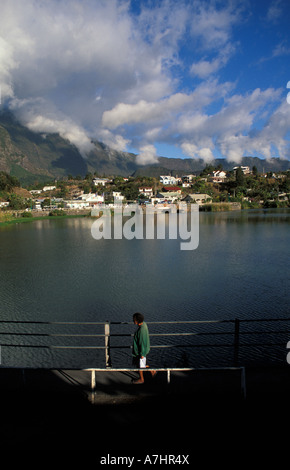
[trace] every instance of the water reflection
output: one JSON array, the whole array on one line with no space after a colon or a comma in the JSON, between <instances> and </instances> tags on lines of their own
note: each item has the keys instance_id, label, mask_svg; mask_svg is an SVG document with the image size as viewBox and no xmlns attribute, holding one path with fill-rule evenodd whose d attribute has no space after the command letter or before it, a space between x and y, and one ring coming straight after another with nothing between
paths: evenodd
<instances>
[{"instance_id":1,"label":"water reflection","mask_svg":"<svg viewBox=\"0 0 290 470\"><path fill-rule=\"evenodd\" d=\"M250 210L240 211L224 212L206 213L200 212L200 222L203 224L210 225L212 224L217 225L221 225L233 223L241 224L250 223L289 223L290 209L281 209L277 210L273 209L254 209Z\"/></svg>"},{"instance_id":2,"label":"water reflection","mask_svg":"<svg viewBox=\"0 0 290 470\"><path fill-rule=\"evenodd\" d=\"M289 263L287 259L289 251L289 211L255 211L200 214L200 241L197 250L180 251L180 240L165 239L139 240L94 240L91 235L92 220L88 218L60 220L46 220L4 228L0 231L0 276L1 292L0 315L1 320L66 321L130 321L133 311L142 311L148 321L215 319L278 317L289 315ZM44 360L51 361L49 356Z\"/></svg>"}]
</instances>

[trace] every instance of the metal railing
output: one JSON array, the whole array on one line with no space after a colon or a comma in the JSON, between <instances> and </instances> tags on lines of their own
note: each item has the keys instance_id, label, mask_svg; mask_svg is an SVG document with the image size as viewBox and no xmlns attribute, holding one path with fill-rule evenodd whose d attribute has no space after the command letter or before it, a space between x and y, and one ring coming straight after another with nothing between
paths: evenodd
<instances>
[{"instance_id":1,"label":"metal railing","mask_svg":"<svg viewBox=\"0 0 290 470\"><path fill-rule=\"evenodd\" d=\"M240 364L240 354L241 348L264 346L284 346L286 351L287 341L290 337L290 317L288 318L254 319L242 320L238 319L224 320L165 321L147 322L150 328L151 350L163 350L167 348L211 348L228 347L232 349L233 353L231 364L226 367L207 367L203 368L189 367L154 367L154 370L163 371L167 373L167 384L171 382L171 375L172 371L217 370L240 370L240 386L242 397L246 397L245 367ZM103 359L104 363L103 367L80 368L91 374L91 392L93 401L96 388L96 372L107 371L115 372L138 371L138 368L130 367L112 367L112 351L132 348L133 326L132 322L73 322L0 320L0 352L5 348L39 348L53 350L99 350L104 351ZM177 331L181 326L193 327L195 331ZM159 340L164 341L170 338L171 342L155 344ZM212 337L216 338L216 342L208 342ZM74 369L66 368L50 367L50 369ZM72 340L72 344L63 344L68 340ZM173 333L167 330L174 326ZM6 366L1 360L1 368ZM69 331L77 327L78 331ZM262 341L256 340L262 336ZM94 330L99 327L98 333ZM125 328L125 332L119 331ZM254 325L259 325L258 329ZM30 331L26 331L29 326ZM162 327L162 332L158 331ZM116 339L119 343L115 344Z\"/></svg>"},{"instance_id":2,"label":"metal railing","mask_svg":"<svg viewBox=\"0 0 290 470\"><path fill-rule=\"evenodd\" d=\"M240 350L244 347L267 346L286 346L287 341L281 341L281 335L287 335L290 340L290 317L285 318L242 319L219 320L165 321L150 321L146 322L150 327L151 349L179 348L183 349L190 348L212 348L229 347L233 349L233 356L232 365L240 366ZM80 322L0 320L0 347L15 348L38 348L54 350L71 350L75 349L92 350L104 350L104 368L112 368L112 350L132 349L133 326L132 322L98 322L90 321ZM53 343L43 343L43 339L73 339L73 344ZM178 325L193 326L195 331L176 331ZM170 344L162 343L154 344L155 339L162 339L171 338ZM220 340L213 342L205 342L204 339L210 337ZM176 330L173 332L163 330L165 325L167 329L173 325ZM78 327L82 331L75 332L67 331L72 327ZM116 338L123 339L119 344L112 343ZM27 339L38 339L39 342L23 341ZM262 336L262 342L248 338L257 338ZM22 341L16 343L13 339L22 337ZM96 327L100 327L99 333L91 330ZM182 338L181 342L176 343L173 339ZM32 327L33 331L26 331L28 326ZM59 327L65 327L65 331L59 331ZM163 328L162 332L156 330L159 326ZM77 343L80 339L85 340L82 344ZM90 332L81 329L90 327ZM259 329L252 328L259 323ZM123 327L128 329L124 332L120 331ZM202 341L192 343L192 339ZM213 331L212 326L218 327ZM42 329L35 331L35 327ZM220 338L227 339L222 342ZM275 329L274 325L279 325ZM6 342L5 338L10 338ZM101 344L96 343L101 340ZM49 330L52 326L53 331Z\"/></svg>"}]
</instances>

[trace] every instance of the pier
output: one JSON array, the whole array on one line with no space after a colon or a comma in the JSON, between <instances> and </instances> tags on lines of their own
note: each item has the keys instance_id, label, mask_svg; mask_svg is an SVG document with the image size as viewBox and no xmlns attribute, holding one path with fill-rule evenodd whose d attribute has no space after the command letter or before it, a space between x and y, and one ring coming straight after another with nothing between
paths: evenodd
<instances>
[{"instance_id":1,"label":"pier","mask_svg":"<svg viewBox=\"0 0 290 470\"><path fill-rule=\"evenodd\" d=\"M286 342L284 363L246 366L239 364L222 367L197 368L191 367L157 367L158 374L153 378L149 372L144 374L146 383L133 386L132 379L136 378L138 369L115 367L106 363L110 357L110 343L104 329L102 340L106 339L103 345L104 367L80 369L26 367L0 367L0 393L2 413L1 446L5 449L78 449L93 448L98 456L108 452L152 452L191 453L200 450L282 449L288 444L287 426L289 421L290 367L286 360ZM237 337L236 322L231 339L233 358L240 361L243 339ZM3 328L7 344L12 344L11 328ZM43 347L35 342L26 346L23 341L19 348ZM237 358L237 339L239 339L239 353Z\"/></svg>"}]
</instances>

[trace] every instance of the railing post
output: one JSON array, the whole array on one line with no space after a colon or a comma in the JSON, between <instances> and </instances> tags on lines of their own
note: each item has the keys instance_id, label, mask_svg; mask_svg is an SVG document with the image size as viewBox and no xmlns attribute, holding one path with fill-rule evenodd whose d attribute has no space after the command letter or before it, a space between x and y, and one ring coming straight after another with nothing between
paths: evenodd
<instances>
[{"instance_id":1,"label":"railing post","mask_svg":"<svg viewBox=\"0 0 290 470\"><path fill-rule=\"evenodd\" d=\"M95 370L91 370L91 401L94 405L95 399L96 382Z\"/></svg>"},{"instance_id":2,"label":"railing post","mask_svg":"<svg viewBox=\"0 0 290 470\"><path fill-rule=\"evenodd\" d=\"M106 367L111 367L110 347L110 323L107 321L105 324L105 361Z\"/></svg>"},{"instance_id":3,"label":"railing post","mask_svg":"<svg viewBox=\"0 0 290 470\"><path fill-rule=\"evenodd\" d=\"M241 386L242 398L245 399L246 399L246 382L245 371L245 367L242 367L241 370Z\"/></svg>"},{"instance_id":4,"label":"railing post","mask_svg":"<svg viewBox=\"0 0 290 470\"><path fill-rule=\"evenodd\" d=\"M236 318L235 321L234 341L234 364L237 366L239 363L239 338L240 324L240 320Z\"/></svg>"}]
</instances>

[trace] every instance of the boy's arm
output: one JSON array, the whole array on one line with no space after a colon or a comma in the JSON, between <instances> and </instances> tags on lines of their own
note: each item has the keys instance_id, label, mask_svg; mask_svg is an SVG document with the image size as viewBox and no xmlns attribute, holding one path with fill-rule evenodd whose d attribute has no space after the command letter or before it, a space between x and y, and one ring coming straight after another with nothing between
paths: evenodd
<instances>
[{"instance_id":1,"label":"boy's arm","mask_svg":"<svg viewBox=\"0 0 290 470\"><path fill-rule=\"evenodd\" d=\"M148 345L147 336L146 332L141 329L139 339L139 347L141 359L142 358L146 356L147 346Z\"/></svg>"}]
</instances>

